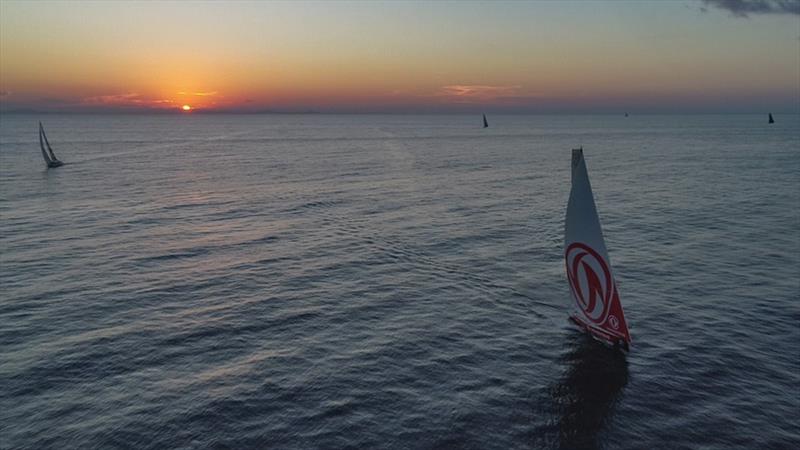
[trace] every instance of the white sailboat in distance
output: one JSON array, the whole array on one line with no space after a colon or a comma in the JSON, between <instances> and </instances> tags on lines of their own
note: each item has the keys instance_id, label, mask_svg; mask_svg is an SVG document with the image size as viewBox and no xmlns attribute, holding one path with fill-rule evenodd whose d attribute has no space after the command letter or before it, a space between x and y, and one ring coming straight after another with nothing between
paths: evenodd
<instances>
[{"instance_id":1,"label":"white sailboat in distance","mask_svg":"<svg viewBox=\"0 0 800 450\"><path fill-rule=\"evenodd\" d=\"M41 151L48 168L53 168L58 167L63 165L63 162L59 160L54 154L45 134L42 124L39 121L39 138Z\"/></svg>"},{"instance_id":2,"label":"white sailboat in distance","mask_svg":"<svg viewBox=\"0 0 800 450\"><path fill-rule=\"evenodd\" d=\"M570 318L579 328L595 338L625 351L629 350L631 340L604 240L600 223L595 204L582 149L572 149L572 184L566 212L564 249L567 276L574 301Z\"/></svg>"}]
</instances>

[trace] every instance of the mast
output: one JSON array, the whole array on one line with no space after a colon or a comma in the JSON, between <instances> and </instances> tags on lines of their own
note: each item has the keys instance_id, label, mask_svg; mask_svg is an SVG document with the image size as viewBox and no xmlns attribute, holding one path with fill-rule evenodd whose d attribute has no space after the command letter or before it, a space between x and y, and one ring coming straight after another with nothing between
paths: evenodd
<instances>
[{"instance_id":1,"label":"mast","mask_svg":"<svg viewBox=\"0 0 800 450\"><path fill-rule=\"evenodd\" d=\"M604 240L600 223L595 204L582 149L572 150L572 183L565 221L565 238L564 251L567 276L574 301L570 319L583 330L598 339L613 345L619 345L627 351L631 340Z\"/></svg>"}]
</instances>

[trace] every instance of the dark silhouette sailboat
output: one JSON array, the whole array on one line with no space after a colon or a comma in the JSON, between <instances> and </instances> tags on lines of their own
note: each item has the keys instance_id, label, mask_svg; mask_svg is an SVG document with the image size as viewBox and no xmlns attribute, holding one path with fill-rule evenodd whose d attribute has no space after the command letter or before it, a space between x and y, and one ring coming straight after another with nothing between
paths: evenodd
<instances>
[{"instance_id":1,"label":"dark silhouette sailboat","mask_svg":"<svg viewBox=\"0 0 800 450\"><path fill-rule=\"evenodd\" d=\"M769 113L769 117L768 122L769 124L773 124L774 122L774 121L773 117L771 113Z\"/></svg>"},{"instance_id":2,"label":"dark silhouette sailboat","mask_svg":"<svg viewBox=\"0 0 800 450\"><path fill-rule=\"evenodd\" d=\"M483 114L483 128L488 128L488 122L485 114Z\"/></svg>"},{"instance_id":3,"label":"dark silhouette sailboat","mask_svg":"<svg viewBox=\"0 0 800 450\"><path fill-rule=\"evenodd\" d=\"M58 159L55 155L48 141L41 122L39 122L39 138L41 151L48 168L53 168L58 167L63 165L63 162Z\"/></svg>"}]
</instances>

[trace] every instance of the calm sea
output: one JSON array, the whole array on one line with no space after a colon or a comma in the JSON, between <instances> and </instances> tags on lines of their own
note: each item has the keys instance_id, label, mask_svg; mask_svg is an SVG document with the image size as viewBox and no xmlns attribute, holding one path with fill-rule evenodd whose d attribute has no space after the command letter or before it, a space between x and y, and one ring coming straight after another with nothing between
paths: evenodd
<instances>
[{"instance_id":1,"label":"calm sea","mask_svg":"<svg viewBox=\"0 0 800 450\"><path fill-rule=\"evenodd\" d=\"M431 448L792 449L800 445L800 117L781 115L769 126L766 115L688 116L489 116L490 128L481 130L481 115L436 116L326 115L3 115L0 119L0 448L353 448L427 449ZM623 358L573 331L566 319L570 296L562 259L563 221L569 188L571 148L583 148L633 339L632 353ZM37 121L41 119L63 167L46 171L38 148Z\"/></svg>"}]
</instances>

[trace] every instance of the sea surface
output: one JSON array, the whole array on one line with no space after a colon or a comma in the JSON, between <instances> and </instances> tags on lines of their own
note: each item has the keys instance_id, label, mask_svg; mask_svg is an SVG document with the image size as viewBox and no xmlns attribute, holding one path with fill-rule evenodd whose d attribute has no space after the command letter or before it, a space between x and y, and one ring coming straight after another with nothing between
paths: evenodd
<instances>
[{"instance_id":1,"label":"sea surface","mask_svg":"<svg viewBox=\"0 0 800 450\"><path fill-rule=\"evenodd\" d=\"M776 115L772 126L764 115L604 116L489 115L490 128L481 130L481 115L0 115L0 448L518 449L800 449L800 116ZM570 294L563 263L563 226L570 179L570 149L582 145L633 341L631 352L625 357L585 337L567 323ZM38 146L39 119L64 167L46 170Z\"/></svg>"}]
</instances>

